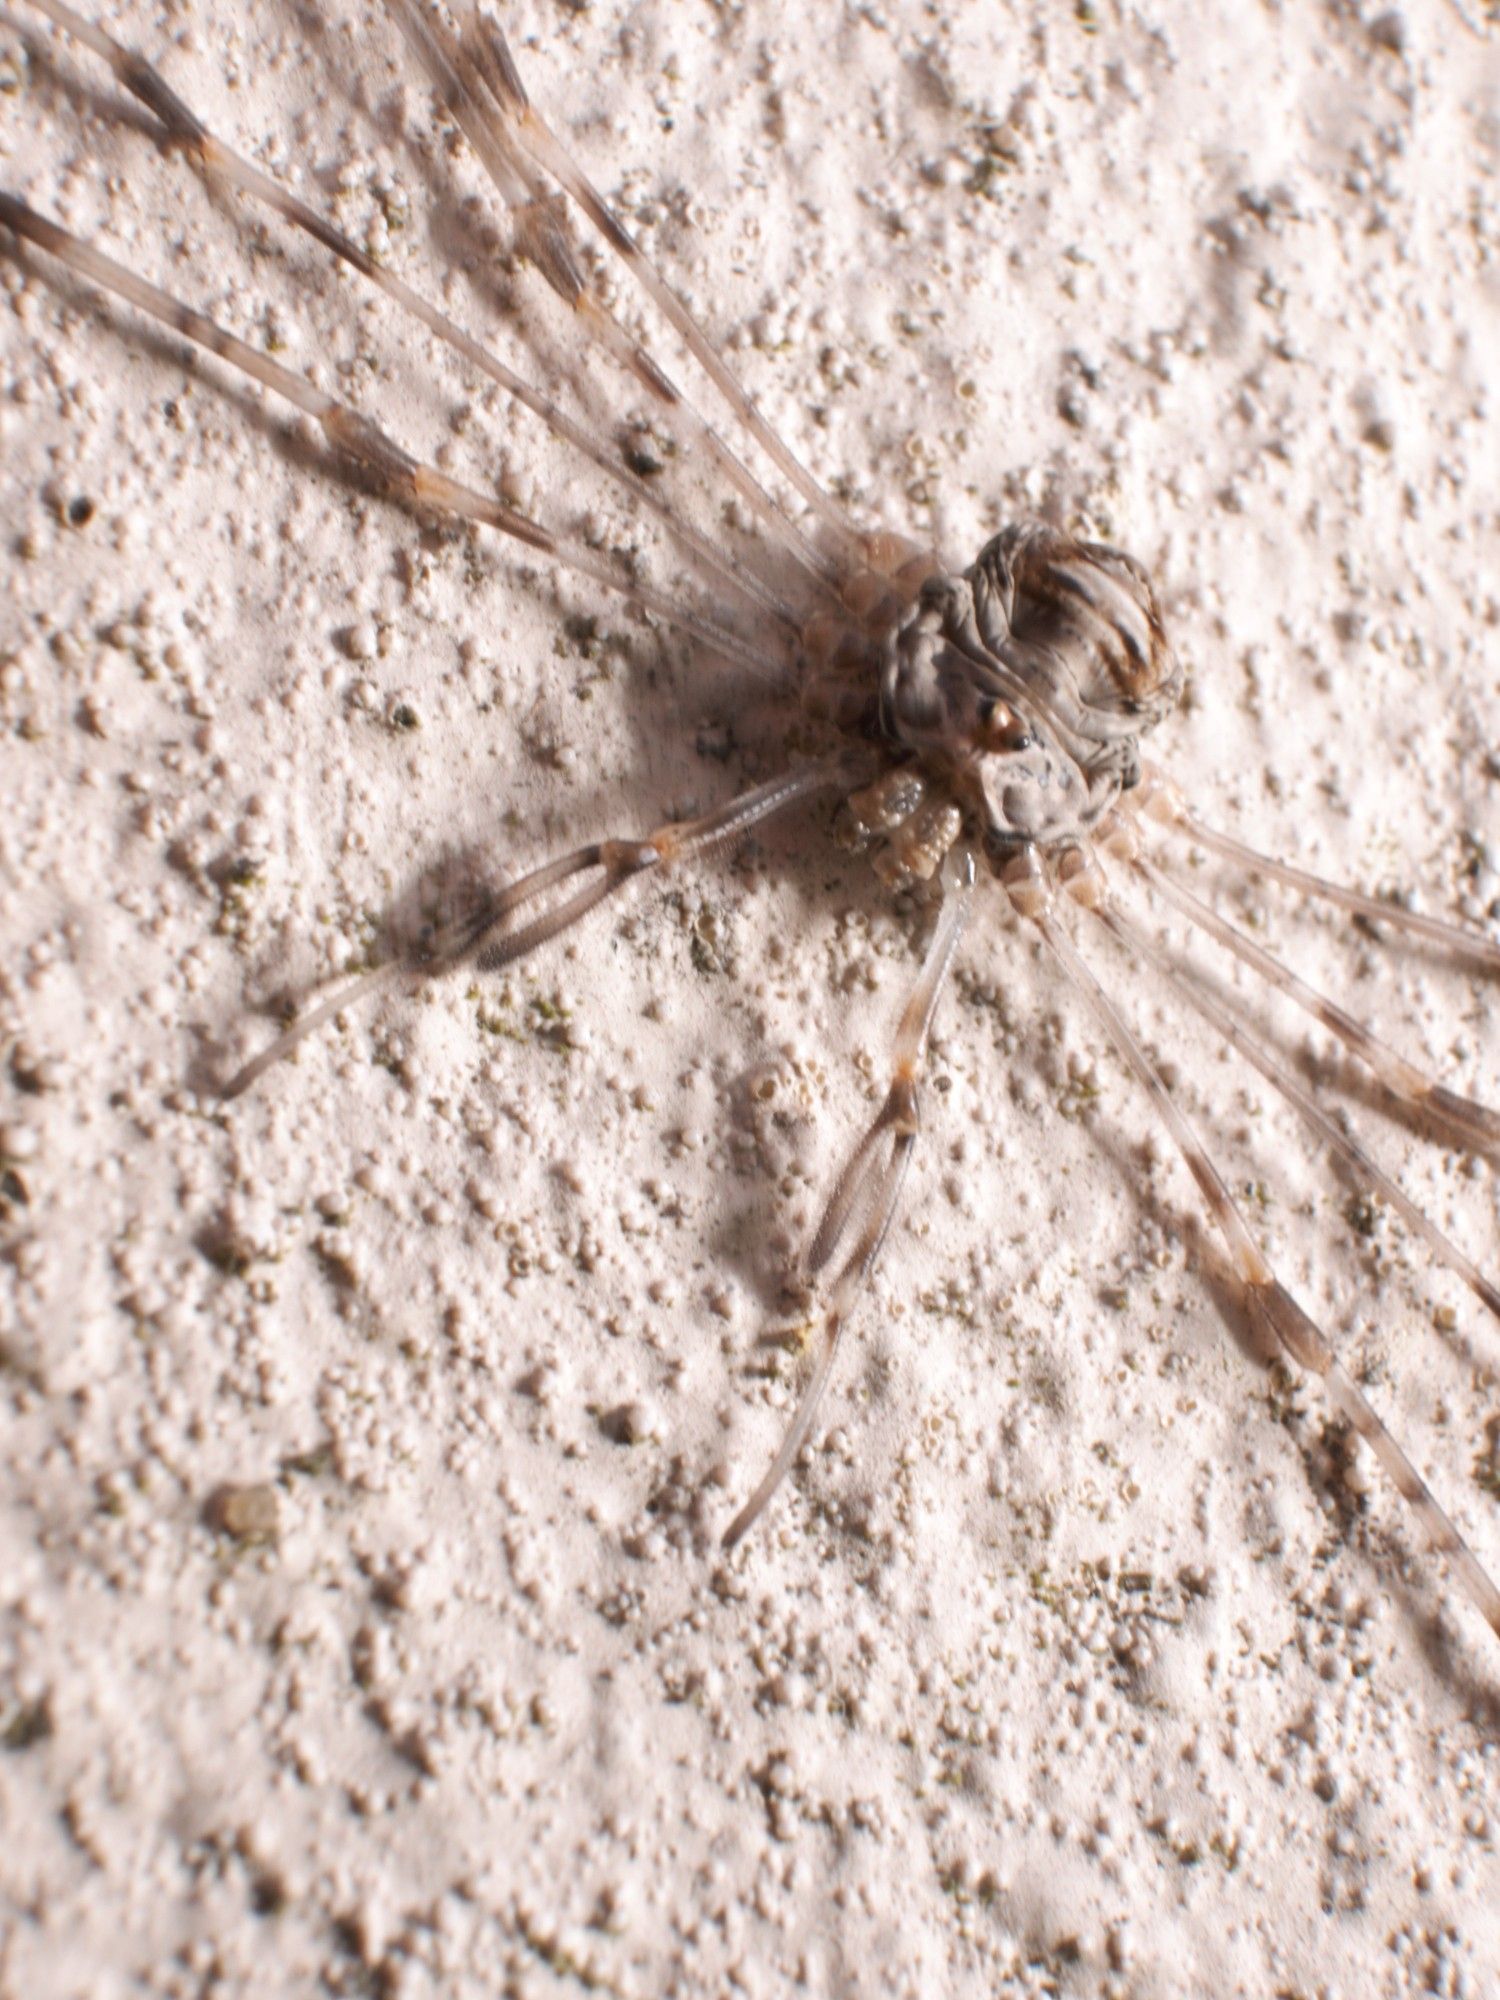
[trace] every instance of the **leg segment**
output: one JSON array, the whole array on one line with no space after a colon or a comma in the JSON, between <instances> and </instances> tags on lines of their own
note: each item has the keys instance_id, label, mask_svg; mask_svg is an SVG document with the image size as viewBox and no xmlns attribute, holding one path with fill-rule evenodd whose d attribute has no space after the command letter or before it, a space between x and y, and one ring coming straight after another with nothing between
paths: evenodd
<instances>
[{"instance_id":1,"label":"leg segment","mask_svg":"<svg viewBox=\"0 0 1500 2000\"><path fill-rule=\"evenodd\" d=\"M1125 948L1150 962L1171 990L1201 1015L1294 1107L1307 1126L1356 1178L1374 1190L1427 1245L1432 1254L1460 1277L1493 1314L1500 1318L1500 1285L1478 1268L1340 1126L1286 1063L1255 1036L1238 1012L1209 992L1198 973L1173 960L1104 894L1087 906ZM1140 855L1140 827L1133 814L1117 812L1100 825L1099 844L1108 855L1133 865Z\"/></svg>"},{"instance_id":2,"label":"leg segment","mask_svg":"<svg viewBox=\"0 0 1500 2000\"><path fill-rule=\"evenodd\" d=\"M586 276L586 266L575 253L555 170L559 161L571 163L530 105L507 45L495 24L460 8L461 35L455 41L435 18L407 0L386 0L388 12L481 162L494 188L515 217L517 247L574 315L584 335L645 390L711 457L760 522L831 602L837 602L842 575L859 546L840 511L772 433L709 342L597 194L588 213L614 251L624 256L635 277L650 272L653 297L674 326L682 319L693 332L688 344L746 426L783 468L794 467L846 547L842 564L824 556L641 343L623 326ZM559 159L540 157L538 137L551 141Z\"/></svg>"},{"instance_id":3,"label":"leg segment","mask_svg":"<svg viewBox=\"0 0 1500 2000\"><path fill-rule=\"evenodd\" d=\"M1190 810L1180 790L1157 766L1144 764L1140 786L1132 796L1132 803L1155 822L1183 835L1246 870L1342 908L1366 920L1396 928L1448 950L1471 957L1492 970L1500 970L1500 945L1477 933L1450 922L1401 907L1262 854L1236 839L1208 826Z\"/></svg>"},{"instance_id":4,"label":"leg segment","mask_svg":"<svg viewBox=\"0 0 1500 2000\"><path fill-rule=\"evenodd\" d=\"M313 239L379 289L630 494L642 508L655 514L713 587L745 595L795 637L798 618L754 573L733 561L672 508L664 496L621 464L607 443L594 436L395 274L381 266L324 216L233 151L209 131L149 62L76 13L64 0L32 0L57 25L92 49L109 67L119 83L161 121L166 145L183 151L208 180L232 188L268 208Z\"/></svg>"},{"instance_id":5,"label":"leg segment","mask_svg":"<svg viewBox=\"0 0 1500 2000\"><path fill-rule=\"evenodd\" d=\"M550 530L503 503L410 456L386 431L348 404L316 388L314 384L10 196L0 190L0 227L38 246L72 271L209 351L281 397L318 424L334 453L383 495L413 511L494 530L532 550L586 576L762 678L785 679L785 659L767 655L715 621L642 582L631 582L607 556L577 537Z\"/></svg>"},{"instance_id":6,"label":"leg segment","mask_svg":"<svg viewBox=\"0 0 1500 2000\"><path fill-rule=\"evenodd\" d=\"M1338 1361L1326 1337L1278 1279L1255 1242L1236 1203L1193 1128L1172 1097L1163 1078L1055 916L1052 888L1033 850L1011 862L1004 879L1018 913L1035 924L1070 986L1084 999L1152 1099L1229 1250L1247 1308L1258 1327L1291 1362L1319 1376L1332 1403L1373 1450L1415 1516L1430 1546L1446 1559L1454 1576L1496 1635L1500 1637L1500 1592L1366 1398ZM1077 848L1063 858L1059 872L1080 904L1096 907L1108 893L1102 869L1090 853Z\"/></svg>"},{"instance_id":7,"label":"leg segment","mask_svg":"<svg viewBox=\"0 0 1500 2000\"><path fill-rule=\"evenodd\" d=\"M542 865L483 899L477 909L417 953L406 954L351 980L235 1073L222 1088L223 1099L236 1098L330 1017L405 975L432 976L469 961L480 972L491 972L518 960L564 932L639 875L657 866L669 867L737 840L756 826L844 777L842 766L836 762L810 766L768 782L693 820L668 823L643 839L594 842ZM561 885L582 874L593 878L559 903L509 930L509 922Z\"/></svg>"},{"instance_id":8,"label":"leg segment","mask_svg":"<svg viewBox=\"0 0 1500 2000\"><path fill-rule=\"evenodd\" d=\"M1468 1147L1500 1150L1500 1112L1443 1086L1393 1050L1343 1008L1310 986L1275 956L1243 934L1204 901L1143 855L1137 855L1132 865L1149 884L1196 925L1339 1038L1397 1100L1413 1110L1436 1117L1454 1129Z\"/></svg>"},{"instance_id":9,"label":"leg segment","mask_svg":"<svg viewBox=\"0 0 1500 2000\"><path fill-rule=\"evenodd\" d=\"M832 1280L822 1318L817 1357L790 1426L765 1476L723 1534L723 1547L732 1549L755 1523L800 1452L817 1413L848 1312L876 1262L894 1216L902 1184L919 1128L919 1085L931 1021L967 919L973 895L974 862L967 850L954 849L944 870L945 900L920 972L900 1019L892 1059L892 1078L882 1107L857 1143L839 1175L807 1256L809 1275L820 1276L850 1244Z\"/></svg>"}]
</instances>

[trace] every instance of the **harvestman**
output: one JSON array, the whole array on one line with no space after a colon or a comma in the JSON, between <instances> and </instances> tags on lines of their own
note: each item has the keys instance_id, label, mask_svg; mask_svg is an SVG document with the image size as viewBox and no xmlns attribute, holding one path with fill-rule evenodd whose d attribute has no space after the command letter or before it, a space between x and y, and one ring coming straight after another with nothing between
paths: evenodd
<instances>
[{"instance_id":1,"label":"harvestman","mask_svg":"<svg viewBox=\"0 0 1500 2000\"><path fill-rule=\"evenodd\" d=\"M1082 912L1145 961L1293 1106L1321 1146L1373 1191L1500 1317L1500 1291L1372 1161L1234 1006L1154 941L1116 898L1106 865L1169 906L1343 1041L1403 1113L1443 1129L1470 1151L1500 1151L1500 1115L1427 1077L1189 890L1170 851L1195 842L1245 871L1500 970L1500 948L1479 935L1365 896L1259 854L1202 823L1172 783L1140 758L1140 740L1176 702L1182 682L1148 573L1126 553L1027 521L1006 528L963 571L892 533L861 534L787 448L528 99L501 29L466 3L453 6L456 33L410 0L387 0L388 11L509 212L513 249L570 308L582 336L620 368L731 486L755 522L756 539L732 553L694 528L612 444L571 417L299 199L218 141L149 64L57 0L32 0L55 25L93 50L208 182L263 205L346 262L653 513L678 548L686 597L628 579L608 556L415 459L373 422L4 193L0 226L273 390L320 426L335 457L391 498L432 517L490 528L588 576L726 659L796 684L803 721L826 735L829 752L702 815L635 837L591 843L478 898L462 919L327 997L226 1084L233 1098L348 1002L407 975L502 968L560 935L643 873L681 868L831 787L845 795L837 831L891 888L936 884L940 910L895 1037L886 1097L841 1170L806 1259L824 1291L818 1350L795 1417L767 1473L723 1535L733 1546L758 1518L805 1443L831 1371L841 1331L889 1231L919 1127L919 1091L930 1024L985 873L1102 1025L1152 1100L1228 1249L1250 1319L1276 1352L1320 1378L1333 1405L1368 1444L1483 1617L1500 1636L1500 1593L1315 1324L1275 1274L1167 1083L1073 940L1066 913ZM567 202L575 204L681 338L732 418L809 510L810 529L795 519L604 303L574 245Z\"/></svg>"}]
</instances>

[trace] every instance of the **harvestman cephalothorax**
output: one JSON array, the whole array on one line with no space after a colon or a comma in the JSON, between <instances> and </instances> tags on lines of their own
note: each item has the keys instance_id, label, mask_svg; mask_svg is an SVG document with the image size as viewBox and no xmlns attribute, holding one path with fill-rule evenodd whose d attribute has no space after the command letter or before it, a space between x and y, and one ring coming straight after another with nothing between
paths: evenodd
<instances>
[{"instance_id":1,"label":"harvestman cephalothorax","mask_svg":"<svg viewBox=\"0 0 1500 2000\"><path fill-rule=\"evenodd\" d=\"M58 0L32 1L61 30L90 49L145 111L157 139L222 191L310 236L594 465L667 534L678 553L678 584L666 590L628 574L610 555L413 456L367 416L5 193L0 218L15 254L49 260L211 352L302 412L351 474L422 515L495 533L587 577L713 654L794 693L799 745L818 745L780 774L695 817L579 848L476 897L464 914L321 1001L225 1084L237 1097L319 1025L375 988L464 966L484 976L544 947L644 874L678 872L822 793L842 798L836 832L892 891L929 886L937 917L896 1031L883 1101L839 1173L806 1258L822 1293L815 1355L799 1407L769 1470L723 1531L736 1544L764 1510L809 1436L847 1322L889 1232L918 1133L920 1088L930 1027L969 921L996 898L1040 938L1061 980L1095 1017L1152 1101L1227 1250L1248 1317L1270 1350L1319 1378L1333 1406L1374 1452L1431 1546L1498 1636L1500 1592L1314 1321L1271 1267L1228 1185L1076 933L1105 932L1160 979L1298 1113L1317 1147L1382 1201L1499 1316L1498 1288L1376 1164L1242 1008L1156 942L1134 905L1166 908L1338 1038L1400 1115L1475 1155L1500 1151L1500 1115L1417 1068L1194 892L1183 866L1192 849L1376 929L1497 972L1500 948L1478 933L1374 899L1257 852L1202 821L1189 797L1142 757L1141 740L1174 706L1183 685L1151 577L1125 552L1030 519L1006 527L966 565L890 532L863 533L778 438L528 97L500 26L468 5L444 22L410 0L386 7L441 106L472 147L509 219L512 249L568 307L586 351L628 379L680 441L727 483L749 530L735 547L702 531L616 440L567 412L305 202L223 145L152 66ZM610 309L573 234L577 209L689 351L718 403L705 415Z\"/></svg>"}]
</instances>

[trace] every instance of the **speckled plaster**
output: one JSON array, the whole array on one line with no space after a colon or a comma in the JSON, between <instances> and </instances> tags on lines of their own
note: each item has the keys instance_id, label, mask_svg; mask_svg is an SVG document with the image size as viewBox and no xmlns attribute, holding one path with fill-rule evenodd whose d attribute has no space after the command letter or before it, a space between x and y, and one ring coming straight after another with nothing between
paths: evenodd
<instances>
[{"instance_id":1,"label":"speckled plaster","mask_svg":"<svg viewBox=\"0 0 1500 2000\"><path fill-rule=\"evenodd\" d=\"M1500 1981L1500 1648L1424 1557L1402 1508L1340 1438L1313 1386L1272 1381L1251 1353L1185 1176L1114 1057L990 898L938 1023L926 1134L907 1203L803 1464L746 1548L726 1562L716 1537L773 1450L798 1380L783 1278L877 1081L920 927L828 843L825 817L635 901L479 992L466 976L353 1013L227 1111L210 1085L271 1031L255 1009L361 958L392 908L421 907L478 852L496 869L722 797L778 740L764 692L663 639L595 590L352 493L283 412L31 257L0 260L0 1033L5 1252L0 1268L0 1991L12 1996L283 1994L1489 1994ZM814 6L531 2L505 9L529 83L804 457L855 506L967 555L1007 516L1041 506L1126 544L1154 568L1192 678L1160 753L1219 821L1340 875L1493 925L1497 880L1500 65L1458 6L1060 5L984 0ZM362 406L447 467L606 541L640 539L626 514L388 310L159 155L98 70L18 5L0 23L0 181ZM1141 974L1099 951L1270 1245L1490 1565L1500 1567L1495 1374L1500 1328L1308 1153L1292 1120ZM469 321L510 338L473 248L492 224L378 9L193 3L107 10L216 127ZM1255 892L1230 902L1405 1047L1496 1097L1496 986ZM1467 1248L1496 1260L1494 1171L1421 1146L1355 1093L1356 1123ZM620 395L592 366L585 404L605 419ZM541 371L560 373L568 332L549 319Z\"/></svg>"}]
</instances>

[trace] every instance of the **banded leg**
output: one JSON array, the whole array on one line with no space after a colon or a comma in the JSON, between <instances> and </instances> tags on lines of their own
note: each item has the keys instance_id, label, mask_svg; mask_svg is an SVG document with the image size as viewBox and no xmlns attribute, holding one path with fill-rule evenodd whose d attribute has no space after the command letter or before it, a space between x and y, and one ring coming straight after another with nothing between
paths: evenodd
<instances>
[{"instance_id":1,"label":"banded leg","mask_svg":"<svg viewBox=\"0 0 1500 2000\"><path fill-rule=\"evenodd\" d=\"M318 1027L338 1013L406 975L433 976L468 962L481 974L512 964L566 931L641 874L658 867L671 867L734 842L758 825L844 778L843 764L836 761L806 767L752 789L705 815L664 825L642 839L617 839L591 843L542 865L483 899L475 910L418 952L407 953L347 982L235 1073L221 1089L223 1099L235 1099ZM592 878L555 905L531 916L511 930L505 927L555 890L581 875Z\"/></svg>"},{"instance_id":2,"label":"banded leg","mask_svg":"<svg viewBox=\"0 0 1500 2000\"><path fill-rule=\"evenodd\" d=\"M1477 1267L1355 1140L1345 1133L1282 1059L1260 1042L1236 1012L1209 993L1195 974L1172 959L1111 900L1102 900L1090 908L1127 951L1149 962L1172 992L1201 1015L1289 1103L1332 1155L1402 1217L1408 1228L1424 1242L1434 1257L1456 1273L1492 1313L1500 1318L1500 1285ZM1114 852L1105 835L1106 852Z\"/></svg>"},{"instance_id":3,"label":"banded leg","mask_svg":"<svg viewBox=\"0 0 1500 2000\"><path fill-rule=\"evenodd\" d=\"M664 280L528 98L503 32L466 0L457 10L464 45L501 119L507 123L523 153L565 190L685 343L736 418L838 540L847 559L857 559L862 551L841 507L809 473L767 421L676 293Z\"/></svg>"},{"instance_id":4,"label":"banded leg","mask_svg":"<svg viewBox=\"0 0 1500 2000\"><path fill-rule=\"evenodd\" d=\"M783 679L785 663L645 583L628 579L602 554L577 537L551 530L499 501L416 459L369 418L307 380L1 190L0 227L36 245L69 269L209 351L288 402L319 425L331 450L386 497L417 512L491 529L595 581L761 678Z\"/></svg>"},{"instance_id":5,"label":"banded leg","mask_svg":"<svg viewBox=\"0 0 1500 2000\"><path fill-rule=\"evenodd\" d=\"M1500 970L1500 944L1450 921L1415 912L1267 856L1231 836L1207 826L1189 807L1180 789L1157 766L1143 763L1140 787L1132 794L1132 804L1155 822L1190 839L1246 870L1347 910L1365 920L1397 928L1443 948L1475 959L1493 970Z\"/></svg>"},{"instance_id":6,"label":"banded leg","mask_svg":"<svg viewBox=\"0 0 1500 2000\"><path fill-rule=\"evenodd\" d=\"M626 330L585 275L585 265L574 250L562 199L553 190L552 175L520 141L518 121L535 118L509 51L493 24L461 11L462 35L456 43L436 19L408 0L387 0L387 9L448 111L472 146L494 188L516 218L517 248L572 313L586 339L601 349L706 450L763 527L799 565L806 579L836 605L843 576L859 544L832 501L822 496L846 548L842 563L825 556L797 525L649 352ZM613 249L623 239L639 259L641 254L616 219L605 210L608 222L600 225ZM659 278L656 282L681 317L687 314ZM750 402L735 385L730 407ZM695 327L699 344L712 354L712 347ZM734 382L721 360L716 374ZM795 465L784 444L779 451Z\"/></svg>"},{"instance_id":7,"label":"banded leg","mask_svg":"<svg viewBox=\"0 0 1500 2000\"><path fill-rule=\"evenodd\" d=\"M789 1428L766 1474L724 1532L722 1546L731 1550L754 1525L805 1443L827 1385L844 1323L855 1300L874 1267L889 1230L920 1125L919 1089L931 1021L971 908L975 869L969 851L954 847L944 868L945 899L917 980L903 1010L892 1053L892 1077L884 1102L842 1167L806 1258L808 1274L818 1278L847 1249L834 1275L822 1315L817 1356Z\"/></svg>"},{"instance_id":8,"label":"banded leg","mask_svg":"<svg viewBox=\"0 0 1500 2000\"><path fill-rule=\"evenodd\" d=\"M1003 878L1017 913L1035 924L1068 984L1084 999L1154 1103L1227 1246L1251 1318L1268 1341L1298 1367L1317 1375L1335 1408L1370 1447L1414 1515L1430 1547L1447 1561L1452 1575L1500 1638L1500 1593L1378 1414L1336 1357L1326 1336L1279 1280L1255 1242L1233 1197L1162 1077L1056 917L1052 887L1034 850L1009 863ZM1073 850L1058 868L1074 898L1087 906L1107 894L1099 862L1082 850Z\"/></svg>"},{"instance_id":9,"label":"banded leg","mask_svg":"<svg viewBox=\"0 0 1500 2000\"><path fill-rule=\"evenodd\" d=\"M65 0L30 0L59 27L104 60L119 84L160 120L164 144L185 154L210 183L234 189L280 216L348 265L542 422L558 438L592 462L646 510L655 513L704 578L717 588L742 595L781 624L790 640L800 629L794 611L766 584L681 517L664 496L621 464L611 449L400 278L376 262L333 223L219 140L182 100L150 62L77 13Z\"/></svg>"},{"instance_id":10,"label":"banded leg","mask_svg":"<svg viewBox=\"0 0 1500 2000\"><path fill-rule=\"evenodd\" d=\"M1141 852L1131 862L1136 872L1198 927L1340 1039L1398 1101L1413 1110L1435 1116L1454 1129L1469 1147L1500 1150L1500 1112L1442 1085L1392 1049L1342 1007L1317 990Z\"/></svg>"}]
</instances>

